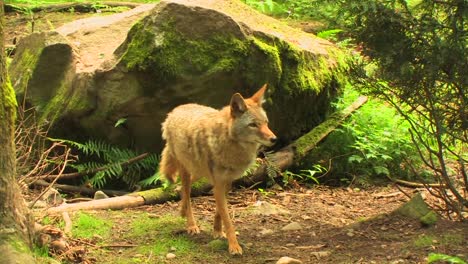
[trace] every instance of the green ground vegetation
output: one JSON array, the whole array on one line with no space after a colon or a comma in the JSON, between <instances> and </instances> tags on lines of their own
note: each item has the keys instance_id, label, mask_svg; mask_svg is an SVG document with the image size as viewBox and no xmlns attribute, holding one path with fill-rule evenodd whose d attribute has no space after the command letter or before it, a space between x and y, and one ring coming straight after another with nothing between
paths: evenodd
<instances>
[{"instance_id":1,"label":"green ground vegetation","mask_svg":"<svg viewBox=\"0 0 468 264\"><path fill-rule=\"evenodd\" d=\"M175 254L177 259L177 263L187 264L202 259L210 258L206 255L212 250L210 246L200 247L200 245L184 233L185 225L185 219L172 215L165 215L161 216L147 213L143 211L132 211L131 216L124 211L109 211L111 212L78 213L73 215L72 220L74 224L72 232L74 238L83 238L90 239L97 242L101 247L91 251L89 257L95 257L99 263L116 263L120 264L129 263L163 263L166 258L166 254L171 253ZM108 245L126 244L124 241L135 241L139 242L132 247L123 247L119 254L115 254L115 249L105 246ZM202 228L207 229L206 224L202 222Z\"/></svg>"}]
</instances>

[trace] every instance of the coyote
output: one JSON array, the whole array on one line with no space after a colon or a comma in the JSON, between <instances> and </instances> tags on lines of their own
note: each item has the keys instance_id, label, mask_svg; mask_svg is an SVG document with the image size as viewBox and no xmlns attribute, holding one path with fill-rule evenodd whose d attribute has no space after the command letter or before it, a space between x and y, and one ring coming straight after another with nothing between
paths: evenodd
<instances>
[{"instance_id":1,"label":"coyote","mask_svg":"<svg viewBox=\"0 0 468 264\"><path fill-rule=\"evenodd\" d=\"M242 249L237 240L234 227L230 218L227 206L226 196L233 180L241 177L245 170L255 161L258 149L261 145L272 146L278 139L268 126L268 118L262 107L266 84L251 97L245 100L238 92L231 97L230 105L219 110L196 104L186 104L177 107L170 112L162 125L162 136L166 141L160 163L160 172L171 182L175 182L177 175L181 178L181 215L187 218L187 233L192 234L201 233L193 216L190 199L191 183L205 176L213 186L214 197L216 202L216 211L214 219L214 238L227 237L230 254L242 254Z\"/></svg>"}]
</instances>

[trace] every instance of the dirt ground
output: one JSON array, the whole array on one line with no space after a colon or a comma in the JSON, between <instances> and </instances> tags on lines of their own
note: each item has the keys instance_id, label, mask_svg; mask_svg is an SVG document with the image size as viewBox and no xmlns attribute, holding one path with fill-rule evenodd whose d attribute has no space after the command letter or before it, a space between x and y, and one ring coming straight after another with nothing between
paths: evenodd
<instances>
[{"instance_id":1,"label":"dirt ground","mask_svg":"<svg viewBox=\"0 0 468 264\"><path fill-rule=\"evenodd\" d=\"M179 255L177 247L174 251L175 259L167 259L164 254L157 255L137 253L136 247L145 244L158 244L157 237L150 233L146 236L129 237L124 235L132 231L132 225L137 216L147 216L153 218L178 215L178 203L174 202L151 206L146 206L118 211L98 211L91 213L105 219L111 219L113 223L111 237L106 239L105 244L133 246L120 246L98 247L91 241L75 240L74 244L85 246L87 251L86 257L90 262L99 263L248 263L256 264L265 263L275 263L281 257L286 256L300 260L304 263L427 263L428 253L442 253L468 260L468 223L454 222L440 219L434 226L423 227L420 222L402 217L392 212L409 199L394 187L379 187L363 190L352 188L334 188L321 186L313 188L297 188L282 191L236 190L229 195L230 207L244 252L243 256L233 257L228 254L226 249L214 250L209 245L213 242L210 234L214 211L214 199L210 196L194 198L193 203L195 213L203 232L197 236L189 236L185 234L183 221L178 222L172 226L170 236L176 239L182 237L197 246L191 248L196 256ZM81 14L74 12L63 13L42 13L34 15L34 27L31 18L24 14L6 14L6 44L12 45L32 30L39 31L59 27L66 22L96 14ZM300 225L296 230L285 231L281 229L292 222ZM263 211L259 214L254 212L263 207L267 209L274 208L281 211ZM413 189L406 189L406 193L414 193ZM157 226L161 229L170 227ZM172 251L168 248L162 251Z\"/></svg>"},{"instance_id":2,"label":"dirt ground","mask_svg":"<svg viewBox=\"0 0 468 264\"><path fill-rule=\"evenodd\" d=\"M178 250L174 250L176 259L166 259L165 254L170 252L171 243L164 242L165 249L154 255L148 254L142 256L136 248L141 245L162 243L156 235L152 237L152 229L145 235L130 239L125 235L132 231L133 222L140 218L136 216L144 212L150 218L178 217L178 202L165 203L161 205L145 206L119 211L96 211L96 215L110 219L114 222L111 238L104 242L117 245L130 244L136 247L111 247L104 251L89 246L87 257L97 263L250 263L254 264L267 263L275 263L279 258L286 256L297 259L305 263L427 263L427 258L430 253L440 253L468 260L468 223L455 222L441 219L433 226L425 227L418 221L406 218L391 212L410 199L394 187L379 187L365 190L319 186L311 189L297 188L290 190L260 192L256 190L236 190L229 195L230 207L240 242L244 250L243 256L229 256L226 246L216 250L209 247L213 242L211 231L215 205L212 196L193 198L194 213L202 230L201 234L194 236L187 235L184 230L184 220L165 226L155 226L154 229L171 229L170 237L174 239L183 238L196 245L188 255L178 255ZM295 222L301 226L296 230L281 230L287 225ZM407 188L406 193L410 194L415 191ZM259 208L262 213L256 213Z\"/></svg>"}]
</instances>

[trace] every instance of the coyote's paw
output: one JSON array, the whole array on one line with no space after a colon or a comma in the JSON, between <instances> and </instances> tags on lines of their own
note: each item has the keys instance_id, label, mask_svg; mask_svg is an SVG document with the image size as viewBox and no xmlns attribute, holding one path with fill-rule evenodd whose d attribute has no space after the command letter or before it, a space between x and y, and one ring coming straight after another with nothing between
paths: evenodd
<instances>
[{"instance_id":1,"label":"coyote's paw","mask_svg":"<svg viewBox=\"0 0 468 264\"><path fill-rule=\"evenodd\" d=\"M237 243L233 245L229 244L229 253L233 255L242 255L243 251L241 247L238 243Z\"/></svg>"},{"instance_id":2,"label":"coyote's paw","mask_svg":"<svg viewBox=\"0 0 468 264\"><path fill-rule=\"evenodd\" d=\"M218 239L222 238L226 238L226 234L222 231L213 231L213 238Z\"/></svg>"},{"instance_id":3,"label":"coyote's paw","mask_svg":"<svg viewBox=\"0 0 468 264\"><path fill-rule=\"evenodd\" d=\"M196 225L191 226L187 227L187 233L190 235L195 235L200 233L200 230L198 226Z\"/></svg>"}]
</instances>

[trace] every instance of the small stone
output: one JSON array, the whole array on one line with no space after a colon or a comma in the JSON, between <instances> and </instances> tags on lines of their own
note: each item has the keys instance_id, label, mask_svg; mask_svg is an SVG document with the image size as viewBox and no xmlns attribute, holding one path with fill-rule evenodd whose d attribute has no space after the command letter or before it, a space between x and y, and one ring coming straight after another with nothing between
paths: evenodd
<instances>
[{"instance_id":1,"label":"small stone","mask_svg":"<svg viewBox=\"0 0 468 264\"><path fill-rule=\"evenodd\" d=\"M43 195L44 199L48 204L53 205L58 205L63 203L63 199L60 194L56 189L52 188L51 188Z\"/></svg>"},{"instance_id":2,"label":"small stone","mask_svg":"<svg viewBox=\"0 0 468 264\"><path fill-rule=\"evenodd\" d=\"M290 231L301 230L303 229L301 225L297 222L293 222L283 227L281 230L286 231Z\"/></svg>"},{"instance_id":3,"label":"small stone","mask_svg":"<svg viewBox=\"0 0 468 264\"><path fill-rule=\"evenodd\" d=\"M172 259L176 258L176 255L173 253L167 253L166 255L166 259Z\"/></svg>"},{"instance_id":4,"label":"small stone","mask_svg":"<svg viewBox=\"0 0 468 264\"><path fill-rule=\"evenodd\" d=\"M94 200L104 199L109 198L105 193L99 190L95 192L94 196Z\"/></svg>"},{"instance_id":5,"label":"small stone","mask_svg":"<svg viewBox=\"0 0 468 264\"><path fill-rule=\"evenodd\" d=\"M176 247L172 246L170 249L170 252L175 252L177 250Z\"/></svg>"},{"instance_id":6,"label":"small stone","mask_svg":"<svg viewBox=\"0 0 468 264\"><path fill-rule=\"evenodd\" d=\"M286 215L291 213L287 210L278 205L273 204L265 201L258 201L253 205L248 207L247 210L248 211L253 214L258 215L270 216L271 215Z\"/></svg>"},{"instance_id":7,"label":"small stone","mask_svg":"<svg viewBox=\"0 0 468 264\"><path fill-rule=\"evenodd\" d=\"M267 229L263 228L259 233L264 236L267 235L273 234L274 232L273 230L269 229Z\"/></svg>"},{"instance_id":8,"label":"small stone","mask_svg":"<svg viewBox=\"0 0 468 264\"><path fill-rule=\"evenodd\" d=\"M302 264L303 262L297 259L292 258L285 256L286 257L282 257L275 263L278 264Z\"/></svg>"},{"instance_id":9,"label":"small stone","mask_svg":"<svg viewBox=\"0 0 468 264\"><path fill-rule=\"evenodd\" d=\"M296 245L293 243L288 243L284 246L289 247L293 247Z\"/></svg>"},{"instance_id":10,"label":"small stone","mask_svg":"<svg viewBox=\"0 0 468 264\"><path fill-rule=\"evenodd\" d=\"M304 220L309 220L313 218L307 215L303 215L300 217Z\"/></svg>"}]
</instances>

